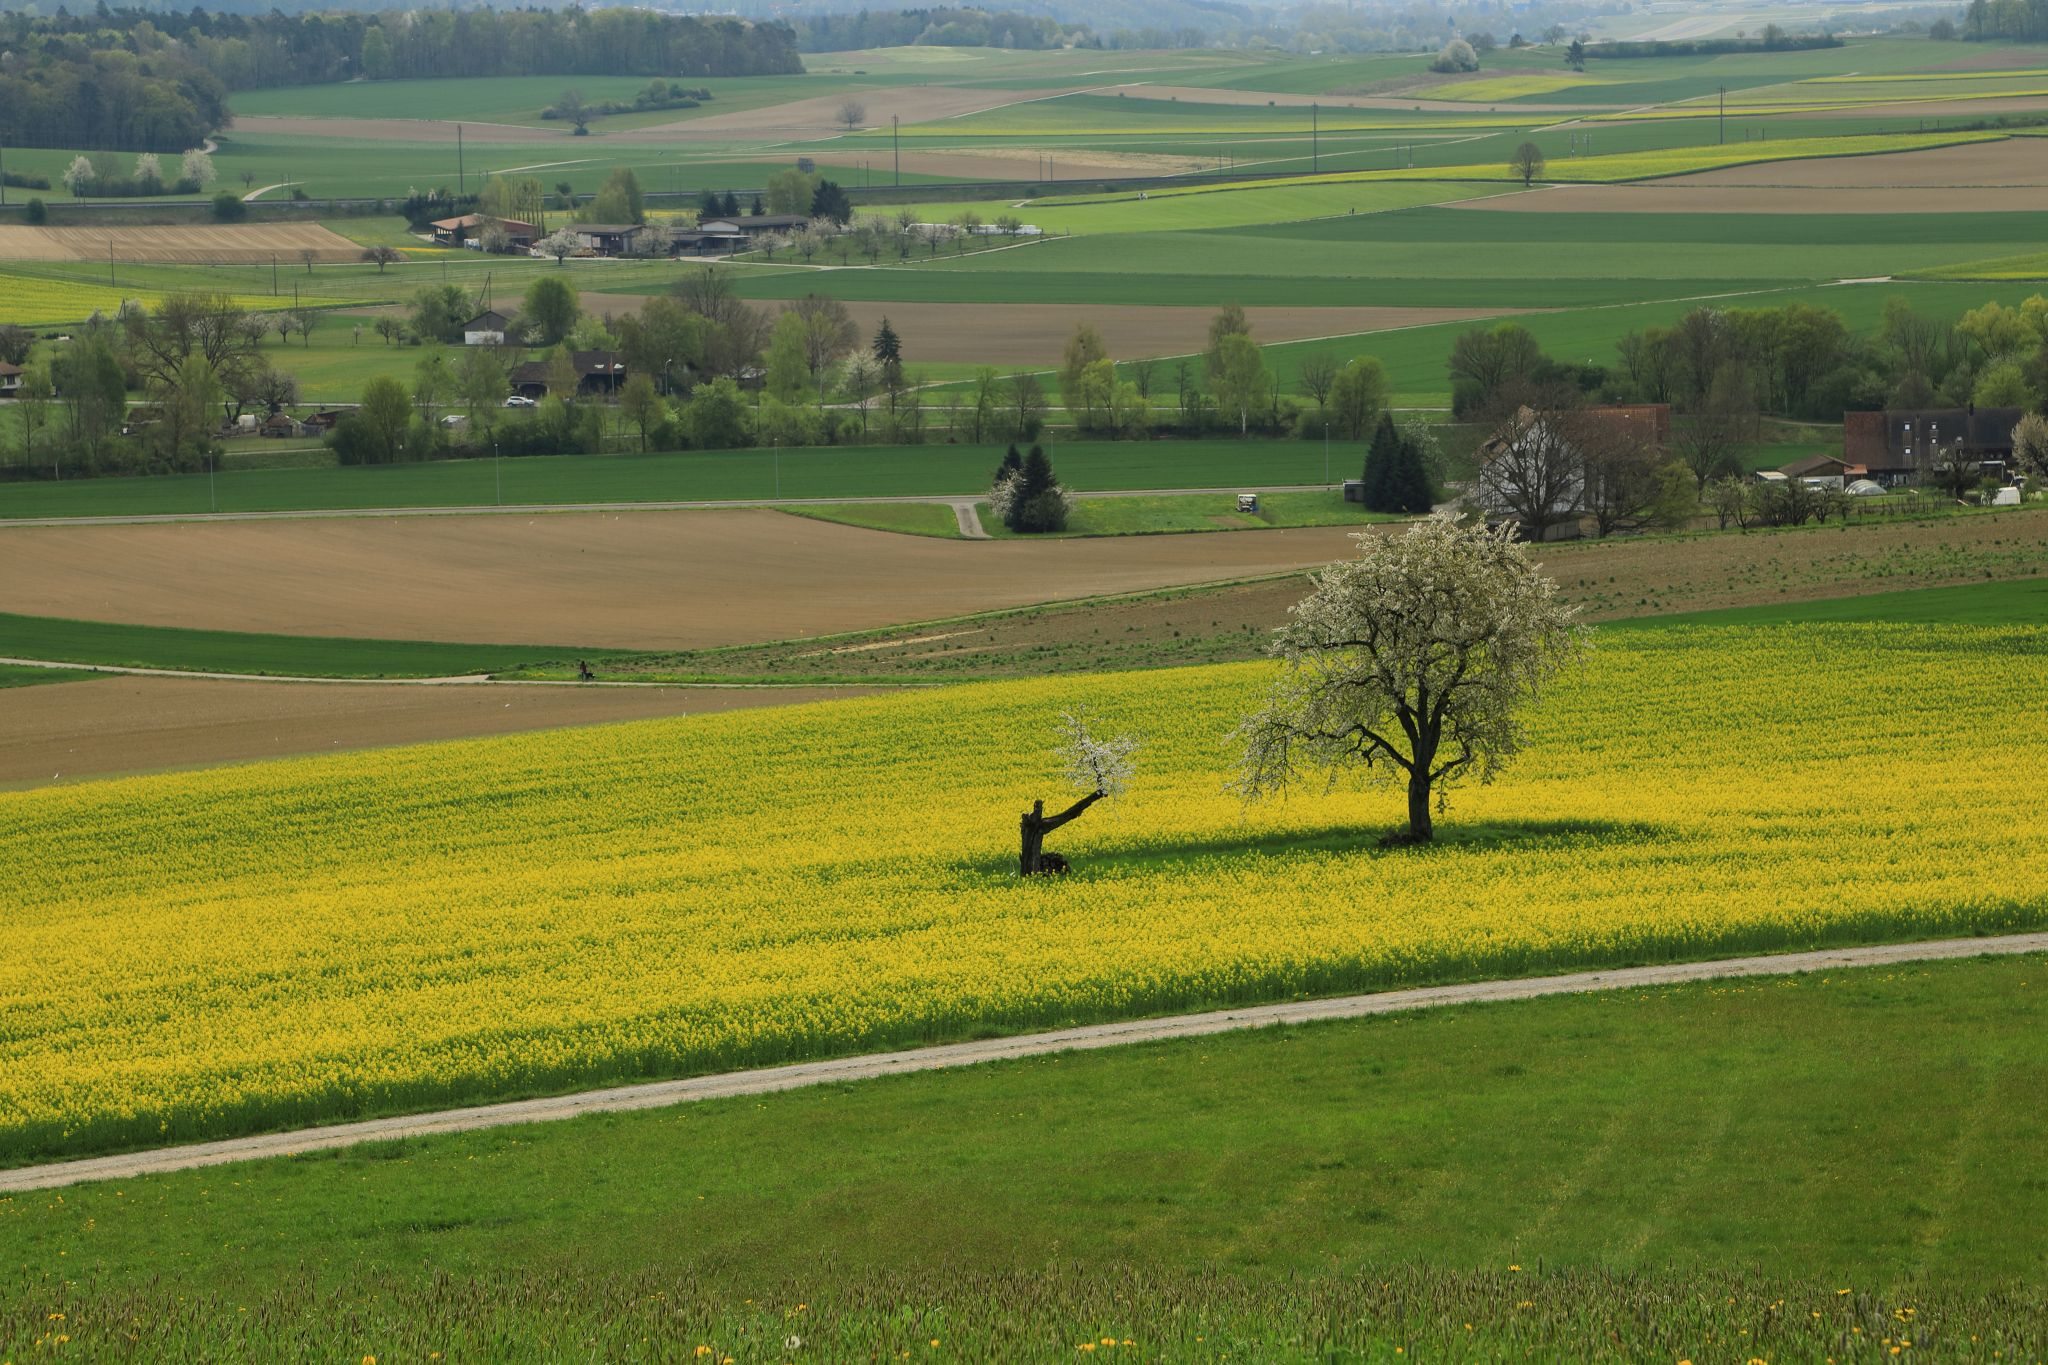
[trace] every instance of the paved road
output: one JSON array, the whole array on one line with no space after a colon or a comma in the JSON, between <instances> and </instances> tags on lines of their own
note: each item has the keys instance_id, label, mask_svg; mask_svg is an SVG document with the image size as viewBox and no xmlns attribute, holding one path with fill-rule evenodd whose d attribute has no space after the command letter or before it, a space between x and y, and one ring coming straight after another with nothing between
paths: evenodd
<instances>
[{"instance_id":1,"label":"paved road","mask_svg":"<svg viewBox=\"0 0 2048 1365\"><path fill-rule=\"evenodd\" d=\"M119 525L227 521L494 515L531 515L549 513L617 513L650 511L759 509L856 504L942 504L973 511L977 495L937 494L927 495L761 499L524 504L174 513L63 517L0 518L0 528L21 527ZM1225 487L1110 490L1072 490L1077 497L1108 498L1241 493L1328 492L1338 484L1270 485L1250 483Z\"/></svg>"},{"instance_id":2,"label":"paved road","mask_svg":"<svg viewBox=\"0 0 2048 1365\"><path fill-rule=\"evenodd\" d=\"M1352 1018L1466 1003L1512 1001L1562 994L1648 987L1711 979L1777 975L1982 956L2048 952L2048 932L1746 957L1413 989L1133 1021L599 1090L0 1171L0 1194L160 1173L381 1141L577 1117L584 1114L652 1109L703 1099L760 1094L1008 1059L1222 1033L1267 1026Z\"/></svg>"}]
</instances>

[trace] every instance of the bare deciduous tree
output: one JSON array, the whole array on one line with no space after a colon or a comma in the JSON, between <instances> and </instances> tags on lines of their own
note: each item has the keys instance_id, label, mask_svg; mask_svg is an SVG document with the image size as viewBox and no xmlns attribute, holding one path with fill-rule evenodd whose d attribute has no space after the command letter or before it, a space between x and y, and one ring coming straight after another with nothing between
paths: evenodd
<instances>
[{"instance_id":1,"label":"bare deciduous tree","mask_svg":"<svg viewBox=\"0 0 2048 1365\"><path fill-rule=\"evenodd\" d=\"M1471 777L1487 783L1519 753L1525 734L1517 713L1584 648L1585 631L1506 528L1465 527L1439 513L1396 536L1360 534L1358 558L1320 571L1312 594L1293 608L1272 649L1283 669L1265 705L1235 731L1244 753L1234 788L1248 801L1284 792L1307 767L1328 770L1333 780L1344 768L1407 787L1408 825L1392 842L1428 842L1434 835L1432 809L1454 783Z\"/></svg>"},{"instance_id":2,"label":"bare deciduous tree","mask_svg":"<svg viewBox=\"0 0 2048 1365\"><path fill-rule=\"evenodd\" d=\"M1494 435L1481 449L1477 484L1482 503L1493 513L1513 517L1529 540L1545 540L1551 528L1575 520L1584 509L1585 483L1578 415L1567 394L1531 395L1533 402L1517 404L1512 395L1495 409L1498 420Z\"/></svg>"},{"instance_id":3,"label":"bare deciduous tree","mask_svg":"<svg viewBox=\"0 0 2048 1365\"><path fill-rule=\"evenodd\" d=\"M1748 442L1758 422L1754 397L1739 366L1724 365L1689 419L1679 424L1674 434L1677 454L1694 476L1697 488L1703 491L1709 481L1738 471L1738 451Z\"/></svg>"},{"instance_id":4,"label":"bare deciduous tree","mask_svg":"<svg viewBox=\"0 0 2048 1365\"><path fill-rule=\"evenodd\" d=\"M841 105L837 117L839 122L845 125L849 134L857 131L867 118L867 112L864 104L856 100L848 100Z\"/></svg>"}]
</instances>

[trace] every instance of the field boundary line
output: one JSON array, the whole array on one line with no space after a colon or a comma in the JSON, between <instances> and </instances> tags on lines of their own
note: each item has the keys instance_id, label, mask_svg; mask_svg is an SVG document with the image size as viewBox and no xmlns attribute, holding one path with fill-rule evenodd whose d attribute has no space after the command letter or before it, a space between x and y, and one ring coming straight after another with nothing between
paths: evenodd
<instances>
[{"instance_id":1,"label":"field boundary line","mask_svg":"<svg viewBox=\"0 0 2048 1365\"><path fill-rule=\"evenodd\" d=\"M121 1179L402 1139L577 1117L587 1114L655 1109L706 1099L754 1095L1005 1060L1294 1024L1351 1019L1454 1005L1501 1002L1724 979L1786 975L1887 965L2048 952L2048 931L1760 955L1416 988L1119 1022L573 1093L0 1170L0 1194L61 1187L94 1180Z\"/></svg>"},{"instance_id":2,"label":"field boundary line","mask_svg":"<svg viewBox=\"0 0 2048 1365\"><path fill-rule=\"evenodd\" d=\"M97 673L112 676L130 676L284 684L453 687L472 686L507 687L559 687L581 690L608 688L664 688L678 690L722 690L749 691L860 689L862 693L936 687L949 684L932 680L888 681L853 683L714 681L648 681L589 679L504 678L488 673L437 676L313 675L241 673L160 667L116 665L0 656L0 666Z\"/></svg>"},{"instance_id":3,"label":"field boundary line","mask_svg":"<svg viewBox=\"0 0 2048 1365\"><path fill-rule=\"evenodd\" d=\"M617 513L679 511L776 510L788 507L826 507L847 505L930 504L950 505L987 496L985 491L947 493L764 499L642 501L579 503L454 504L388 507L284 509L248 511L149 513L0 518L0 529L279 520L353 519L387 517ZM1139 497L1230 494L1249 491L1263 493L1316 492L1339 488L1339 483L1271 484L1255 482L1228 486L1089 490L1073 486L1070 491L1087 497Z\"/></svg>"}]
</instances>

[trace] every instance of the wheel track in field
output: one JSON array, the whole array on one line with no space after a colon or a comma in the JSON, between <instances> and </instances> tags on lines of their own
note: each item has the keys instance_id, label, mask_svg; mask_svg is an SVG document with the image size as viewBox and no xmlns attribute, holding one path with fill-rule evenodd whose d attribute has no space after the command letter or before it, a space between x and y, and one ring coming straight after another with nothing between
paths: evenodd
<instances>
[{"instance_id":1,"label":"wheel track in field","mask_svg":"<svg viewBox=\"0 0 2048 1365\"><path fill-rule=\"evenodd\" d=\"M124 1179L351 1146L577 1117L588 1114L656 1109L699 1100L753 1095L1044 1055L1220 1034L1255 1028L1367 1017L1447 1006L1507 1002L1553 996L1924 962L2048 952L2048 932L1772 954L1426 987L1119 1022L588 1091L0 1170L0 1195L105 1180Z\"/></svg>"}]
</instances>

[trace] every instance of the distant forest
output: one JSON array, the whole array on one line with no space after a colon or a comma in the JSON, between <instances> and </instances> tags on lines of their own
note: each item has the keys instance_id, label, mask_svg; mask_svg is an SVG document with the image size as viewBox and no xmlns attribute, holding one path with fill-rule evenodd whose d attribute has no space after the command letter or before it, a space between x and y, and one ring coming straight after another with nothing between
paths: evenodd
<instances>
[{"instance_id":1,"label":"distant forest","mask_svg":"<svg viewBox=\"0 0 2048 1365\"><path fill-rule=\"evenodd\" d=\"M1280 5L1229 0L1010 0L1001 12L961 7L877 11L860 8L861 0L809 0L821 8L791 19L803 52L822 52L917 44L1035 49L1065 46L1130 50L1213 47L1269 48L1300 52L1436 51L1449 36L1490 32L1504 42L1517 31L1531 37L1556 29L1576 33L1591 16L1622 8L1628 0L1480 0L1455 6L1424 0L1300 0ZM739 13L769 14L787 9L785 0L731 0Z\"/></svg>"},{"instance_id":2,"label":"distant forest","mask_svg":"<svg viewBox=\"0 0 2048 1365\"><path fill-rule=\"evenodd\" d=\"M1997 39L2030 42L2048 40L2048 0L1971 0L1963 15L1963 35L1970 40Z\"/></svg>"},{"instance_id":3,"label":"distant forest","mask_svg":"<svg viewBox=\"0 0 2048 1365\"><path fill-rule=\"evenodd\" d=\"M228 121L227 90L336 82L364 76L375 79L536 75L735 76L801 73L795 34L786 24L661 14L637 9L430 10L375 13L237 14L102 8L85 15L0 13L0 142L13 146L172 151L193 147Z\"/></svg>"}]
</instances>

